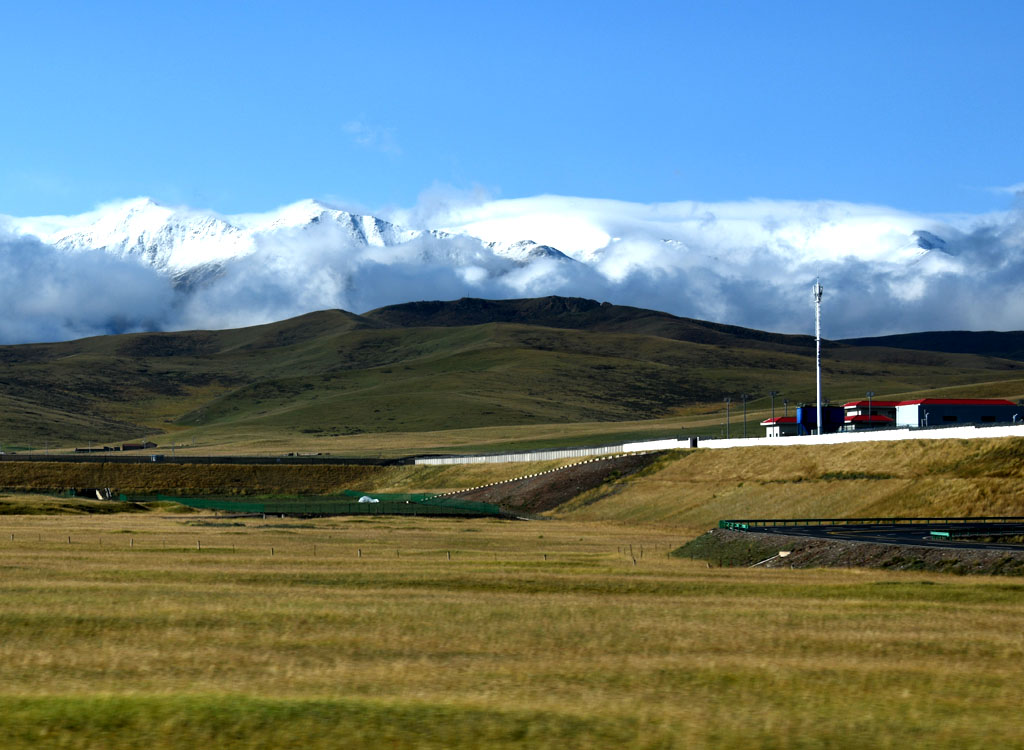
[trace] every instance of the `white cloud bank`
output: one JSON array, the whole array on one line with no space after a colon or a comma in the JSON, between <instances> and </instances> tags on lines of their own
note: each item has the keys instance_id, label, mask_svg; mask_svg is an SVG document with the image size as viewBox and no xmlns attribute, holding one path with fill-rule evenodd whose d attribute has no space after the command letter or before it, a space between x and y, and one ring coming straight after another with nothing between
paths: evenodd
<instances>
[{"instance_id":1,"label":"white cloud bank","mask_svg":"<svg viewBox=\"0 0 1024 750\"><path fill-rule=\"evenodd\" d=\"M69 255L30 237L5 236L0 230L0 298L4 301L0 317L0 343L16 343L66 340L107 333L162 329L173 315L175 295L167 279L153 269L134 262L127 262L99 250Z\"/></svg>"},{"instance_id":2,"label":"white cloud bank","mask_svg":"<svg viewBox=\"0 0 1024 750\"><path fill-rule=\"evenodd\" d=\"M826 202L756 201L712 204L689 202L649 205L553 196L514 200L430 195L418 207L389 217L403 225L450 231L448 238L426 234L391 246L367 245L329 222L274 229L225 261L216 275L186 291L173 285L170 276L144 263L144 256L60 250L20 233L41 223L18 219L0 223L0 295L7 309L0 319L0 343L57 340L110 332L234 327L272 321L314 310L336 307L358 312L389 304L426 299L533 297L554 294L582 296L710 320L782 332L809 332L813 327L810 287L817 274L825 285L824 333L831 338L941 329L1024 330L1024 211L1020 208L997 215L948 219L909 214L882 207ZM539 256L524 264L488 248L476 238L499 244L528 239L560 249L577 262ZM74 217L49 217L47 226L72 227Z\"/></svg>"}]
</instances>

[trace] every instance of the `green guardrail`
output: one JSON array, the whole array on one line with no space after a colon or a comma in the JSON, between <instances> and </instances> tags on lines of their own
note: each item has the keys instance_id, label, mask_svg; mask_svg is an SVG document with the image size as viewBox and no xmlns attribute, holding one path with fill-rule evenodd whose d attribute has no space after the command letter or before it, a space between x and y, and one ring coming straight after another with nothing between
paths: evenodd
<instances>
[{"instance_id":1,"label":"green guardrail","mask_svg":"<svg viewBox=\"0 0 1024 750\"><path fill-rule=\"evenodd\" d=\"M504 517L508 515L497 505L425 494L365 493L354 491L345 491L337 495L265 500L239 500L224 498L203 498L157 495L156 500L176 503L197 509L239 513L283 515L420 515L476 517L483 516ZM128 500L123 494L120 499Z\"/></svg>"},{"instance_id":2,"label":"green guardrail","mask_svg":"<svg viewBox=\"0 0 1024 750\"><path fill-rule=\"evenodd\" d=\"M718 526L723 529L750 530L754 528L778 527L818 526L864 525L892 526L897 525L943 525L1024 523L1024 517L1012 516L1008 517L964 517L960 518L900 517L851 518L829 519L764 519L720 520Z\"/></svg>"}]
</instances>

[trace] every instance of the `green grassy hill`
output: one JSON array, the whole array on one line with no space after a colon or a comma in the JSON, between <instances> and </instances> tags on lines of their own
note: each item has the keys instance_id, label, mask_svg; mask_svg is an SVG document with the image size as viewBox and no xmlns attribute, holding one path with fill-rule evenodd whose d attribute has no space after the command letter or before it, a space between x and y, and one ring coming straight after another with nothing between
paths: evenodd
<instances>
[{"instance_id":1,"label":"green grassy hill","mask_svg":"<svg viewBox=\"0 0 1024 750\"><path fill-rule=\"evenodd\" d=\"M333 309L277 323L234 330L120 335L49 344L0 347L0 445L22 449L129 440L147 436L161 442L246 445L249 450L278 450L295 442L306 448L373 450L390 436L478 429L480 437L459 436L459 444L529 441L531 427L587 423L590 435L676 433L683 421L697 433L717 434L723 397L747 393L750 428L767 413L771 389L793 404L814 399L813 341L807 337L775 334L678 318L663 313L565 298L492 302L483 300L398 305L358 316ZM930 394L1017 397L1024 395L1024 362L979 355L828 344L824 356L825 393L834 402L860 397L870 389L880 398ZM430 440L404 438L406 443L429 447Z\"/></svg>"},{"instance_id":2,"label":"green grassy hill","mask_svg":"<svg viewBox=\"0 0 1024 750\"><path fill-rule=\"evenodd\" d=\"M977 354L1024 361L1024 331L1005 332L985 331L933 331L929 332L902 334L879 337L859 338L842 340L843 345L866 346L909 349L925 351L938 351Z\"/></svg>"}]
</instances>

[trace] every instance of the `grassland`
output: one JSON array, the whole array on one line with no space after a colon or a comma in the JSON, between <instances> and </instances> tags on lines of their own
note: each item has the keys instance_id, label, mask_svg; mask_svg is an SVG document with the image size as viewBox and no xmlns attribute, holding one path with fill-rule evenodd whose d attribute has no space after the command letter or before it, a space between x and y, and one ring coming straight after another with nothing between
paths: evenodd
<instances>
[{"instance_id":1,"label":"grassland","mask_svg":"<svg viewBox=\"0 0 1024 750\"><path fill-rule=\"evenodd\" d=\"M18 515L0 515L0 747L9 748L219 747L582 748L1024 747L1021 721L1024 589L1018 581L878 571L719 569L668 554L722 516L1024 513L1024 440L1002 439L669 453L643 472L577 497L543 522L407 518L237 519L135 507L136 513L107 514L109 504L18 495L0 497L0 508L17 503ZM439 467L341 467L333 476L298 467L264 467L243 481L266 488L345 481L402 491L466 486L522 474L522 465ZM212 467L128 466L123 480L151 488L160 483L213 484L260 467L224 467L185 479L152 473ZM29 472L108 471L103 466L0 462Z\"/></svg>"},{"instance_id":2,"label":"grassland","mask_svg":"<svg viewBox=\"0 0 1024 750\"><path fill-rule=\"evenodd\" d=\"M988 440L925 440L794 447L760 447L723 450L676 451L640 472L580 494L552 512L557 518L642 525L669 524L695 536L726 518L912 516L951 517L1024 514L1024 439L1005 438ZM83 487L110 487L135 497L159 493L210 495L327 494L345 490L388 492L449 492L569 465L572 459L552 462L448 466L291 466L269 465L82 464L0 461L0 488L25 492ZM8 503L19 503L16 496L6 501L0 496L0 513Z\"/></svg>"},{"instance_id":3,"label":"grassland","mask_svg":"<svg viewBox=\"0 0 1024 750\"><path fill-rule=\"evenodd\" d=\"M689 452L667 455L642 472L579 495L542 522L385 518L252 520L27 494L44 488L111 487L130 493L252 494L451 490L522 475L524 465L437 467L295 467L0 463L0 504L0 748L23 748L593 748L1024 747L1021 671L1024 589L1018 581L872 571L728 570L669 556L669 552L725 517L1024 514L1024 440L919 442ZM362 317L334 311L240 331L134 335L39 346L0 347L0 426L5 448L55 448L63 441L124 440L150 436L195 453L328 452L368 455L538 447L686 434L718 434L724 422L720 396L749 393L748 432L767 414L769 387L795 401L812 397L808 340L602 307L539 319L483 314L470 325L443 306ZM874 389L878 398L920 395L1022 397L1022 363L993 357L835 345L828 349L826 379L834 402Z\"/></svg>"},{"instance_id":4,"label":"grassland","mask_svg":"<svg viewBox=\"0 0 1024 750\"><path fill-rule=\"evenodd\" d=\"M231 521L202 516L170 518L152 514L126 516L6 516L0 523L0 742L5 748L386 747L593 748L1020 747L1024 605L1019 582L876 572L713 569L666 555L685 538L674 529L569 521L535 523L401 519L290 521Z\"/></svg>"},{"instance_id":5,"label":"grassland","mask_svg":"<svg viewBox=\"0 0 1024 750\"><path fill-rule=\"evenodd\" d=\"M572 459L522 464L490 464L441 466L272 465L183 465L166 463L122 464L0 461L0 488L21 492L45 491L61 492L71 488L111 488L118 492L133 496L162 494L241 495L316 495L336 493L345 490L385 492L449 492L569 465ZM0 493L0 511L5 500Z\"/></svg>"},{"instance_id":6,"label":"grassland","mask_svg":"<svg viewBox=\"0 0 1024 750\"><path fill-rule=\"evenodd\" d=\"M787 336L688 320L646 311L561 300L558 315L525 301L509 301L510 309L457 321L406 305L361 317L330 310L283 322L232 331L133 334L51 344L0 347L0 439L5 449L42 450L152 438L200 452L351 452L374 456L391 451L537 447L566 429L578 441L603 442L669 434L719 434L724 424L722 397L748 393L748 430L769 413L771 389L793 403L813 399L813 347L807 337ZM826 395L834 401L861 397L870 388L879 398L932 395L1024 397L1024 362L966 353L949 354L830 343L825 356ZM733 429L742 434L738 407L733 414Z\"/></svg>"},{"instance_id":7,"label":"grassland","mask_svg":"<svg viewBox=\"0 0 1024 750\"><path fill-rule=\"evenodd\" d=\"M862 443L828 446L760 447L725 450L679 451L639 474L584 493L554 511L559 517L633 524L670 524L689 529L694 535L716 525L718 520L750 518L834 518L912 516L945 517L1024 515L1024 440L1016 438L985 440L934 440Z\"/></svg>"}]
</instances>

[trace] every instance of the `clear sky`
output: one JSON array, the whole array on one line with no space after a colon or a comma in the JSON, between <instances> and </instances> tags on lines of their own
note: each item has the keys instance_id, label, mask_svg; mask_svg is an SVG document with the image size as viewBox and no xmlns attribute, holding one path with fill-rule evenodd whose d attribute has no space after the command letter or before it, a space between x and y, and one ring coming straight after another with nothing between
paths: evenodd
<instances>
[{"instance_id":1,"label":"clear sky","mask_svg":"<svg viewBox=\"0 0 1024 750\"><path fill-rule=\"evenodd\" d=\"M702 2L321 2L37 2L3 3L0 58L0 214L77 213L114 199L148 195L162 202L232 212L261 211L306 197L330 199L368 210L413 205L421 192L437 183L507 198L549 193L648 202L683 200L836 199L933 213L980 212L1009 206L1010 195L992 189L1024 184L1024 3L1015 1Z\"/></svg>"}]
</instances>

